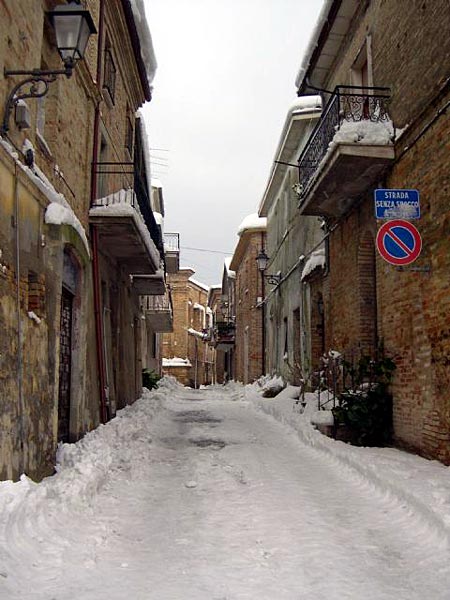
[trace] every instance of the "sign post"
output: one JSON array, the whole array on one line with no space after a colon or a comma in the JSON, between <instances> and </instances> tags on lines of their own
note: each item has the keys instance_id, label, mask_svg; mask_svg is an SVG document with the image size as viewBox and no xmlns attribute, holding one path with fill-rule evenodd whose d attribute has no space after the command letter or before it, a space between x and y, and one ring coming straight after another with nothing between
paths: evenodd
<instances>
[{"instance_id":1,"label":"sign post","mask_svg":"<svg viewBox=\"0 0 450 600\"><path fill-rule=\"evenodd\" d=\"M418 190L398 189L377 189L374 191L375 211L376 219L420 219L420 199Z\"/></svg>"},{"instance_id":2,"label":"sign post","mask_svg":"<svg viewBox=\"0 0 450 600\"><path fill-rule=\"evenodd\" d=\"M416 260L420 254L422 246L422 242L420 234L414 225L402 219L394 219L383 224L378 231L376 239L376 244L378 251L384 260L393 265L402 266L410 264Z\"/></svg>"}]
</instances>

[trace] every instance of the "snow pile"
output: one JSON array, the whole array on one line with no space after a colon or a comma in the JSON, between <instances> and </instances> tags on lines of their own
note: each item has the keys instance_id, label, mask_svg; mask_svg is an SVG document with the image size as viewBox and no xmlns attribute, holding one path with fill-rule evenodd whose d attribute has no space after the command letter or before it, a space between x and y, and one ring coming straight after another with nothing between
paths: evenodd
<instances>
[{"instance_id":1,"label":"snow pile","mask_svg":"<svg viewBox=\"0 0 450 600\"><path fill-rule=\"evenodd\" d=\"M325 260L326 262L325 253L325 248L320 248L315 251L310 255L305 264L302 271L301 278L302 281L311 273L318 267L325 267Z\"/></svg>"},{"instance_id":2,"label":"snow pile","mask_svg":"<svg viewBox=\"0 0 450 600\"><path fill-rule=\"evenodd\" d=\"M344 120L334 136L330 146L341 143L360 143L370 145L386 145L391 144L394 137L394 128L391 120L374 122L366 119L359 121L348 121Z\"/></svg>"},{"instance_id":3,"label":"snow pile","mask_svg":"<svg viewBox=\"0 0 450 600\"><path fill-rule=\"evenodd\" d=\"M276 376L266 375L261 377L252 384L251 384L257 393L261 394L264 398L271 398L277 396L285 387L285 383L282 377Z\"/></svg>"},{"instance_id":4,"label":"snow pile","mask_svg":"<svg viewBox=\"0 0 450 600\"><path fill-rule=\"evenodd\" d=\"M147 431L156 413L162 410L162 401L168 393L163 389L151 392L145 391L141 399L117 413L114 419L92 431L75 444L63 444L58 448L56 474L37 484L23 474L19 482L6 481L0 482L0 597L7 599L9 595L3 596L1 590L9 575L17 576L18 566L24 564L38 568L40 563L44 565L60 561L62 555L70 545L70 541L62 536L64 532L72 535L73 531L65 532L66 519L81 517L91 505L109 477L116 472L127 472L129 478L138 477L141 470L141 461L148 458L148 446L152 441ZM51 548L43 555L42 544L47 538L52 540Z\"/></svg>"},{"instance_id":5,"label":"snow pile","mask_svg":"<svg viewBox=\"0 0 450 600\"><path fill-rule=\"evenodd\" d=\"M305 407L281 394L269 401L262 399L255 385L247 385L245 389L245 398L258 408L295 430L302 442L333 461L337 468L348 470L359 478L364 485L369 486L377 493L396 502L418 516L424 528L431 528L434 534L446 547L450 547L450 467L392 448L372 448L356 447L324 436L312 425L311 420L319 420L318 412L324 412L324 421L330 411L317 411L318 401L318 394L305 393Z\"/></svg>"}]
</instances>

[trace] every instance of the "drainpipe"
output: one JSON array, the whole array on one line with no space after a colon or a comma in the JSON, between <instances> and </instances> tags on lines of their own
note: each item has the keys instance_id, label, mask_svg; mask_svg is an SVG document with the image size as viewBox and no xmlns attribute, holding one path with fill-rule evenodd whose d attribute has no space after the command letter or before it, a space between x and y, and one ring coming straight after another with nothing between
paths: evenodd
<instances>
[{"instance_id":1,"label":"drainpipe","mask_svg":"<svg viewBox=\"0 0 450 600\"><path fill-rule=\"evenodd\" d=\"M264 274L265 273L261 272L261 281L262 309L262 364L262 375L266 375L266 333L265 329L266 325L266 313L265 290L265 285ZM265 247L264 233L261 233L261 248Z\"/></svg>"},{"instance_id":2,"label":"drainpipe","mask_svg":"<svg viewBox=\"0 0 450 600\"><path fill-rule=\"evenodd\" d=\"M195 363L194 382L194 389L197 389L198 371L198 341L196 337L194 337L195 349Z\"/></svg>"},{"instance_id":3,"label":"drainpipe","mask_svg":"<svg viewBox=\"0 0 450 600\"><path fill-rule=\"evenodd\" d=\"M15 161L14 174L14 217L16 234L15 238L16 270L16 299L17 321L17 382L19 402L19 440L20 444L19 463L19 475L25 472L25 410L23 388L23 359L22 336L22 327L20 297L20 239L19 220L20 216L19 209L18 178L17 164Z\"/></svg>"},{"instance_id":4,"label":"drainpipe","mask_svg":"<svg viewBox=\"0 0 450 600\"><path fill-rule=\"evenodd\" d=\"M96 339L97 362L99 377L100 413L100 421L105 424L108 419L107 400L107 396L103 342L104 335L101 302L98 232L96 227L91 224L90 227L92 247L92 257L94 297L94 308ZM93 205L97 195L97 175L94 163L97 162L99 143L100 115L100 103L97 103L95 110L93 142L93 155L91 171L91 186L90 205ZM98 42L97 65L97 86L100 91L102 73L102 52L104 32L104 20L105 4L104 0L100 0L99 27Z\"/></svg>"}]
</instances>

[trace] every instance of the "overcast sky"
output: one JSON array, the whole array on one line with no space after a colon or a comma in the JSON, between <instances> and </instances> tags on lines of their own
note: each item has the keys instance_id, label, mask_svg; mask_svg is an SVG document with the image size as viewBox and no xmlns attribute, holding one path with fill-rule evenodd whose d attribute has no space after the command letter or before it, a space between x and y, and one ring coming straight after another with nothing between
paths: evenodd
<instances>
[{"instance_id":1,"label":"overcast sky","mask_svg":"<svg viewBox=\"0 0 450 600\"><path fill-rule=\"evenodd\" d=\"M322 4L322 0L144 0L158 66L154 84L153 100L144 110L153 163L152 172L162 182L166 213L165 231L180 232L181 264L196 270L195 278L209 285L220 283L225 255L189 249L198 248L232 254L236 246L238 226L247 215L256 211L263 194L288 108L296 98L295 77Z\"/></svg>"}]
</instances>

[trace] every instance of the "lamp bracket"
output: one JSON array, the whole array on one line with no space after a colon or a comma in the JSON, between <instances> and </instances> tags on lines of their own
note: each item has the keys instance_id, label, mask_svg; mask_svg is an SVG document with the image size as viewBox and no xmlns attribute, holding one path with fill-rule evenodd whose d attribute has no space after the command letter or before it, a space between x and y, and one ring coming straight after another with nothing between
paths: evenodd
<instances>
[{"instance_id":1,"label":"lamp bracket","mask_svg":"<svg viewBox=\"0 0 450 600\"><path fill-rule=\"evenodd\" d=\"M267 279L268 283L272 285L277 285L281 282L282 276L281 274L276 274L272 275L268 274L263 276L265 277L263 278Z\"/></svg>"},{"instance_id":2,"label":"lamp bracket","mask_svg":"<svg viewBox=\"0 0 450 600\"><path fill-rule=\"evenodd\" d=\"M0 129L0 135L5 135L9 129L9 120L12 111L19 101L28 98L39 98L46 95L49 88L49 84L55 81L59 75L65 75L68 77L72 76L73 65L67 64L65 69L57 70L43 70L35 69L30 71L24 70L4 70L5 77L12 76L26 75L27 77L15 85L10 92L5 104L3 120Z\"/></svg>"}]
</instances>

